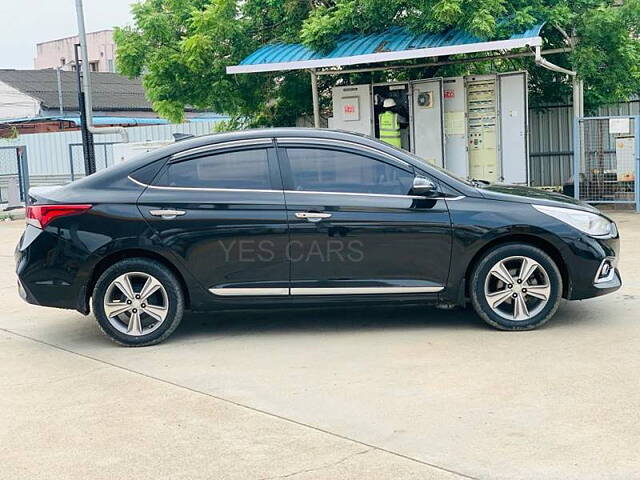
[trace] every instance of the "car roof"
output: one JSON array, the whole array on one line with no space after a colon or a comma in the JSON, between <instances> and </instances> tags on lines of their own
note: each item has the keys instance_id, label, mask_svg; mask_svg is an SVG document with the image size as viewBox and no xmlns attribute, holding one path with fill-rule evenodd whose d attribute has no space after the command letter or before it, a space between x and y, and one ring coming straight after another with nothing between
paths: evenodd
<instances>
[{"instance_id":1,"label":"car roof","mask_svg":"<svg viewBox=\"0 0 640 480\"><path fill-rule=\"evenodd\" d=\"M93 183L110 177L114 178L119 176L126 175L152 162L171 155L192 149L231 141L267 138L288 138L295 137L313 139L338 140L371 147L400 159L418 168L428 171L437 178L460 190L467 189L456 180L441 172L429 167L406 152L363 134L338 130L297 127L277 127L275 128L253 129L211 134L185 139L139 156L85 178L86 183Z\"/></svg>"}]
</instances>

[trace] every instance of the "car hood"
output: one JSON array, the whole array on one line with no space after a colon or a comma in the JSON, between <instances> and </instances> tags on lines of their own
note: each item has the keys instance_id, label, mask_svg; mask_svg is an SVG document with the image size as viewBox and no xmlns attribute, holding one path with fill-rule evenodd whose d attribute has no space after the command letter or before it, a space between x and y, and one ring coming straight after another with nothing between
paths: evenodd
<instances>
[{"instance_id":1,"label":"car hood","mask_svg":"<svg viewBox=\"0 0 640 480\"><path fill-rule=\"evenodd\" d=\"M524 186L512 185L493 184L478 188L483 197L490 199L551 206L569 208L597 213L601 213L596 208L586 203L571 197L561 194Z\"/></svg>"}]
</instances>

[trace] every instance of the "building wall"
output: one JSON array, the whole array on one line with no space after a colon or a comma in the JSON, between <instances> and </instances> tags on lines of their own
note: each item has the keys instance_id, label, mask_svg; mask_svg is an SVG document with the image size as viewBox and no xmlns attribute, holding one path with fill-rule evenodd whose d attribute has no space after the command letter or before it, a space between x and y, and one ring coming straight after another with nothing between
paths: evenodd
<instances>
[{"instance_id":1,"label":"building wall","mask_svg":"<svg viewBox=\"0 0 640 480\"><path fill-rule=\"evenodd\" d=\"M0 119L6 119L32 117L39 115L40 111L40 105L39 101L0 81Z\"/></svg>"},{"instance_id":2,"label":"building wall","mask_svg":"<svg viewBox=\"0 0 640 480\"><path fill-rule=\"evenodd\" d=\"M79 41L77 36L74 36L41 43L37 44L37 53L34 62L34 69L56 68L61 66L66 70L72 70L75 63L75 56L74 47ZM116 48L113 38L113 30L104 30L87 34L87 44L89 60L94 71L105 72L111 72L115 71L115 64Z\"/></svg>"}]
</instances>

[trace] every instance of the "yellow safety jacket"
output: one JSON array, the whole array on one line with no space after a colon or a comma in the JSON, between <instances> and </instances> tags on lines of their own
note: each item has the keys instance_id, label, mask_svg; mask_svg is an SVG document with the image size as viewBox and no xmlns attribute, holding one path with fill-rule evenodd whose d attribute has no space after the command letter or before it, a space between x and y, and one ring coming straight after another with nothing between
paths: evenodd
<instances>
[{"instance_id":1,"label":"yellow safety jacket","mask_svg":"<svg viewBox=\"0 0 640 480\"><path fill-rule=\"evenodd\" d=\"M380 139L387 143L400 148L401 146L401 135L400 130L399 115L391 111L385 111L379 115L379 121Z\"/></svg>"}]
</instances>

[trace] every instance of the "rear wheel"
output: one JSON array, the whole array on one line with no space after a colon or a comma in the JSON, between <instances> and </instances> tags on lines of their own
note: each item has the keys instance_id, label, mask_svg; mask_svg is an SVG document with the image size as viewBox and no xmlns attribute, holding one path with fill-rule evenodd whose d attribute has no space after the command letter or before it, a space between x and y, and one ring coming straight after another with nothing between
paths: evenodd
<instances>
[{"instance_id":1,"label":"rear wheel","mask_svg":"<svg viewBox=\"0 0 640 480\"><path fill-rule=\"evenodd\" d=\"M105 334L118 343L128 346L144 346L159 343L168 337L178 326L183 316L184 302L182 289L174 274L163 265L153 260L139 258L120 261L106 270L97 281L92 296L93 310L99 325Z\"/></svg>"},{"instance_id":2,"label":"rear wheel","mask_svg":"<svg viewBox=\"0 0 640 480\"><path fill-rule=\"evenodd\" d=\"M554 315L560 303L562 291L562 279L557 265L545 252L533 246L522 244L507 244L494 248L478 263L472 275L470 286L472 303L479 316L489 324L502 330L529 330L543 325Z\"/></svg>"}]
</instances>

